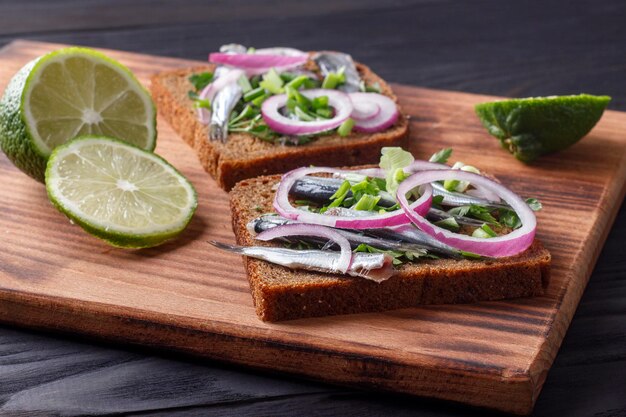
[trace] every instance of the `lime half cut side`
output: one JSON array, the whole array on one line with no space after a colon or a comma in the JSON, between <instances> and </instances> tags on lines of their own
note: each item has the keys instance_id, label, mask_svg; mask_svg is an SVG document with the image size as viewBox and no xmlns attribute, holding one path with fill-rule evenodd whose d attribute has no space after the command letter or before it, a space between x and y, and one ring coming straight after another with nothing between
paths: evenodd
<instances>
[{"instance_id":1,"label":"lime half cut side","mask_svg":"<svg viewBox=\"0 0 626 417\"><path fill-rule=\"evenodd\" d=\"M101 137L85 136L55 148L48 162L45 176L48 195L51 201L57 208L89 233L106 241L114 246L128 248L139 248L155 246L178 235L189 224L197 205L196 192L187 179L161 157L115 139Z\"/></svg>"},{"instance_id":2,"label":"lime half cut side","mask_svg":"<svg viewBox=\"0 0 626 417\"><path fill-rule=\"evenodd\" d=\"M0 105L0 137L3 149L9 158L21 169L35 178L43 181L46 161L54 148L76 137L91 134L116 138L150 151L156 147L156 110L150 95L129 70L121 64L103 54L88 48L70 47L51 52L29 63L16 74L8 85Z\"/></svg>"},{"instance_id":3,"label":"lime half cut side","mask_svg":"<svg viewBox=\"0 0 626 417\"><path fill-rule=\"evenodd\" d=\"M596 96L585 94L569 96L559 96L513 99L477 104L475 110L482 123L491 135L499 139L502 146L523 162L530 162L542 155L560 151L565 149L572 145L588 134L600 119L611 98L607 96Z\"/></svg>"}]
</instances>

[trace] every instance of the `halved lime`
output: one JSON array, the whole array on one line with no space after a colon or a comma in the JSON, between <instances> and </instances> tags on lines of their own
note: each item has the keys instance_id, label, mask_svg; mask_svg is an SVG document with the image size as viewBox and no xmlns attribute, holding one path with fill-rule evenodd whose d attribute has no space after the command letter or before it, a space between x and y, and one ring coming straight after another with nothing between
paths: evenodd
<instances>
[{"instance_id":1,"label":"halved lime","mask_svg":"<svg viewBox=\"0 0 626 417\"><path fill-rule=\"evenodd\" d=\"M588 133L600 119L610 100L609 96L596 96L584 94L569 96L560 96L514 99L478 104L475 108L476 112L482 123L488 130L490 134L499 139L503 148L507 149L518 159L525 162L529 162L544 154L560 151L574 144Z\"/></svg>"},{"instance_id":2,"label":"halved lime","mask_svg":"<svg viewBox=\"0 0 626 417\"><path fill-rule=\"evenodd\" d=\"M53 152L48 162L45 175L47 192L51 201L57 208L89 233L119 247L138 248L155 246L178 235L188 224L197 206L196 192L186 178L161 157L126 143L110 138L91 136L84 136L57 147Z\"/></svg>"},{"instance_id":3,"label":"halved lime","mask_svg":"<svg viewBox=\"0 0 626 417\"><path fill-rule=\"evenodd\" d=\"M25 65L11 80L0 103L0 144L3 150L16 166L35 179L43 181L46 162L54 148L78 136L89 134L103 135L120 139L148 150L153 150L156 143L156 112L151 97L127 68L99 52L87 48L71 47L51 52Z\"/></svg>"}]
</instances>

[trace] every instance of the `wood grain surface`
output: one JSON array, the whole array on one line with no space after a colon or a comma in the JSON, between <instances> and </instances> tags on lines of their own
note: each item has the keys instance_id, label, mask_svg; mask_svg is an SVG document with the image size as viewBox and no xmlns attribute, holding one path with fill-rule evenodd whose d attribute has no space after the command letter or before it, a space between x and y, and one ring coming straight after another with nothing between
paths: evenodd
<instances>
[{"instance_id":1,"label":"wood grain surface","mask_svg":"<svg viewBox=\"0 0 626 417\"><path fill-rule=\"evenodd\" d=\"M4 322L55 331L76 332L108 340L142 344L344 384L401 392L446 399L518 413L529 413L537 398L623 196L626 173L626 150L624 136L626 115L609 111L588 138L566 152L550 157L533 166L524 166L499 149L497 141L487 136L472 113L472 104L493 98L396 85L396 91L405 110L412 115L412 150L417 157L425 157L444 146L453 146L459 160L488 168L519 194L539 197L546 207L539 215L539 236L554 255L553 277L545 297L457 306L439 306L390 312L294 321L280 324L265 324L256 319L240 258L210 250L205 239L233 241L227 197L203 172L190 149L162 121L159 125L158 151L191 179L199 192L199 210L186 232L178 239L159 248L137 251L113 250L74 227L47 202L44 187L20 173L3 157L0 162L3 239L0 243L0 317ZM0 85L5 85L12 74L27 61L59 45L16 41L1 51ZM193 62L116 52L109 52L132 69L143 82L155 71L189 65Z\"/></svg>"}]
</instances>

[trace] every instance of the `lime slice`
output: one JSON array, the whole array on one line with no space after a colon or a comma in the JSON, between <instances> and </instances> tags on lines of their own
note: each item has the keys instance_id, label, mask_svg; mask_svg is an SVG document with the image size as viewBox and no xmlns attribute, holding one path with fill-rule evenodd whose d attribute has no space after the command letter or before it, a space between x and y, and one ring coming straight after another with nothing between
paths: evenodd
<instances>
[{"instance_id":1,"label":"lime slice","mask_svg":"<svg viewBox=\"0 0 626 417\"><path fill-rule=\"evenodd\" d=\"M49 53L27 64L12 78L0 103L0 144L3 150L16 166L35 179L43 181L46 163L53 149L75 137L89 134L102 135L117 138L148 150L153 150L156 142L156 112L151 97L126 67L98 52L87 48L70 47Z\"/></svg>"},{"instance_id":2,"label":"lime slice","mask_svg":"<svg viewBox=\"0 0 626 417\"><path fill-rule=\"evenodd\" d=\"M574 144L587 134L595 125L601 117L610 100L609 96L595 96L582 94L571 96L557 96L533 98L515 99L485 103L476 105L475 110L483 125L488 129L489 133L499 139L503 148L507 149L518 159L525 162L529 162L544 154L560 151Z\"/></svg>"},{"instance_id":3,"label":"lime slice","mask_svg":"<svg viewBox=\"0 0 626 417\"><path fill-rule=\"evenodd\" d=\"M194 188L179 172L161 157L118 140L103 137L85 136L55 148L48 162L45 175L47 192L51 201L57 208L89 233L106 241L114 246L128 248L138 248L155 246L178 235L188 224L197 206L197 200Z\"/></svg>"}]
</instances>

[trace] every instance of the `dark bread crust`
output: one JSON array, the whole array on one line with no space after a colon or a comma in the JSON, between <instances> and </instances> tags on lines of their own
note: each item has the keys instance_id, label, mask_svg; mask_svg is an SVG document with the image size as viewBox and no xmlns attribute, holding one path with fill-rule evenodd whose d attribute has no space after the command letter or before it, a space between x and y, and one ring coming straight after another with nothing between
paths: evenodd
<instances>
[{"instance_id":1,"label":"dark bread crust","mask_svg":"<svg viewBox=\"0 0 626 417\"><path fill-rule=\"evenodd\" d=\"M296 271L255 259L243 257L257 314L263 321L278 321L309 317L381 311L431 304L463 303L542 295L549 278L551 255L536 239L532 246L523 253L513 257L482 261L458 260L427 260L403 265L397 275L379 284L363 279L305 271ZM262 213L272 212L273 186L279 182L281 176L275 175L245 180L237 184L230 193L233 229L238 244L246 246L257 245L273 245L255 240L246 227L248 222Z\"/></svg>"},{"instance_id":2,"label":"dark bread crust","mask_svg":"<svg viewBox=\"0 0 626 417\"><path fill-rule=\"evenodd\" d=\"M199 122L192 101L186 96L191 87L187 77L193 73L213 70L214 66L208 65L203 67L191 68L160 73L151 78L151 92L160 113L174 129L196 152L203 167L218 183L221 188L229 190L240 180L268 174L281 173L305 165L347 166L378 162L381 148L387 146L404 146L407 135L409 123L407 117L401 115L396 124L382 132L371 134L353 132L347 138L336 135L323 136L309 143L298 146L285 146L268 143L245 133L231 133L226 144L208 140L208 127ZM397 101L389 86L365 65L357 64L357 68L367 84L379 83L382 93Z\"/></svg>"}]
</instances>

